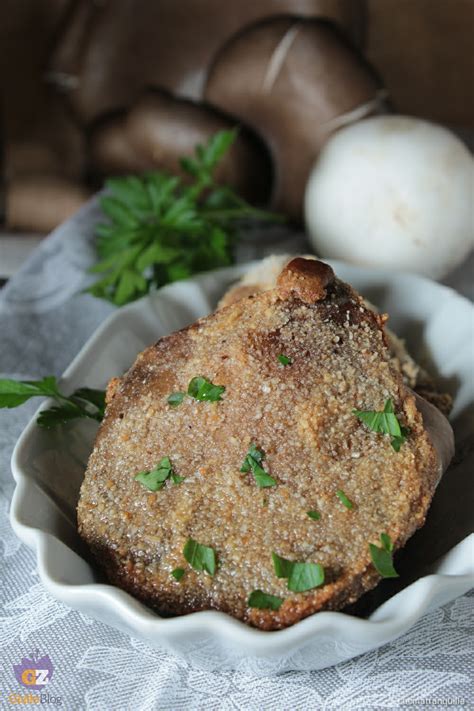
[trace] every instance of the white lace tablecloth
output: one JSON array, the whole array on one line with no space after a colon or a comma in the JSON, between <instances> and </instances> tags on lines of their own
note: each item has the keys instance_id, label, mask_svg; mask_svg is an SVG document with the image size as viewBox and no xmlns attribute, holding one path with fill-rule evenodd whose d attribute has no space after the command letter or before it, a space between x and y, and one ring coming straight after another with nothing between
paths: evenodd
<instances>
[{"instance_id":1,"label":"white lace tablecloth","mask_svg":"<svg viewBox=\"0 0 474 711\"><path fill-rule=\"evenodd\" d=\"M269 678L255 678L244 669L219 673L203 671L65 607L50 596L39 581L33 553L16 539L8 520L8 510L13 488L9 462L15 441L37 405L33 401L16 410L0 411L0 650L0 709L13 709L11 694L28 694L15 679L13 667L36 651L49 656L55 669L44 708L62 707L70 711L167 711L220 710L267 711L333 709L386 709L440 707L461 709L474 708L474 691L472 683L474 595L465 596L423 618L408 634L382 648L335 667L315 672L296 672ZM86 283L85 271L92 261L91 228L98 211L92 202L74 219L44 241L21 270L0 292L0 377L34 378L47 374L61 374L74 355L114 307L79 292ZM474 299L473 257L446 282ZM259 249L248 243L240 248L239 259L245 259L273 251L274 234L261 240ZM278 236L278 251L302 249L301 236Z\"/></svg>"}]
</instances>

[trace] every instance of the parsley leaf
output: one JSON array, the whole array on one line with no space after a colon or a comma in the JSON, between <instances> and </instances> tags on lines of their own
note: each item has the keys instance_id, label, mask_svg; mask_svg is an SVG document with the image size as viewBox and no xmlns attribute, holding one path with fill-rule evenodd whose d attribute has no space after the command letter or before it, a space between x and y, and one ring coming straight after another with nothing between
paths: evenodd
<instances>
[{"instance_id":1,"label":"parsley leaf","mask_svg":"<svg viewBox=\"0 0 474 711\"><path fill-rule=\"evenodd\" d=\"M283 354L281 354L277 356L279 362L284 366L291 365L293 361L292 360L291 358Z\"/></svg>"},{"instance_id":2,"label":"parsley leaf","mask_svg":"<svg viewBox=\"0 0 474 711\"><path fill-rule=\"evenodd\" d=\"M185 480L174 473L169 457L163 457L160 461L152 470L144 470L135 475L135 480L139 481L144 487L153 492L157 491L163 487L167 479L171 478L174 484L178 484Z\"/></svg>"},{"instance_id":3,"label":"parsley leaf","mask_svg":"<svg viewBox=\"0 0 474 711\"><path fill-rule=\"evenodd\" d=\"M312 563L295 562L291 574L288 580L288 589L293 592L303 592L312 589L321 585L324 583L324 570L323 565Z\"/></svg>"},{"instance_id":4,"label":"parsley leaf","mask_svg":"<svg viewBox=\"0 0 474 711\"><path fill-rule=\"evenodd\" d=\"M176 407L182 403L185 397L186 393L182 392L173 392L168 396L167 400L168 404L172 407Z\"/></svg>"},{"instance_id":5,"label":"parsley leaf","mask_svg":"<svg viewBox=\"0 0 474 711\"><path fill-rule=\"evenodd\" d=\"M336 490L336 495L344 506L348 509L353 509L353 504L348 498L342 490Z\"/></svg>"},{"instance_id":6,"label":"parsley leaf","mask_svg":"<svg viewBox=\"0 0 474 711\"><path fill-rule=\"evenodd\" d=\"M0 407L5 408L14 408L24 403L32 397L39 396L44 396L55 397L59 395L57 388L56 378L52 376L48 376L39 381L20 381L5 379L0 379Z\"/></svg>"},{"instance_id":7,"label":"parsley leaf","mask_svg":"<svg viewBox=\"0 0 474 711\"><path fill-rule=\"evenodd\" d=\"M171 574L175 579L175 580L179 582L185 574L185 570L180 567L176 567L171 573Z\"/></svg>"},{"instance_id":8,"label":"parsley leaf","mask_svg":"<svg viewBox=\"0 0 474 711\"><path fill-rule=\"evenodd\" d=\"M258 589L251 592L247 602L248 606L252 608L263 609L270 609L276 611L280 608L284 601L282 598L265 593Z\"/></svg>"},{"instance_id":9,"label":"parsley leaf","mask_svg":"<svg viewBox=\"0 0 474 711\"><path fill-rule=\"evenodd\" d=\"M199 401L217 402L222 400L221 396L225 391L225 386L216 385L206 378L204 377L199 376L192 378L188 385L187 393L178 391L170 394L167 399L168 404L172 407L178 407L183 401L187 394L188 395Z\"/></svg>"},{"instance_id":10,"label":"parsley leaf","mask_svg":"<svg viewBox=\"0 0 474 711\"><path fill-rule=\"evenodd\" d=\"M82 418L90 418L99 422L103 419L105 408L105 391L88 388L81 388L73 392L72 396L65 396L59 390L56 378L52 376L47 376L37 381L19 381L7 379L0 379L0 408L13 408L21 405L33 397L49 397L54 399L56 403L53 407L41 411L37 420L37 424L45 428L51 428L57 425L66 423L72 420Z\"/></svg>"},{"instance_id":11,"label":"parsley leaf","mask_svg":"<svg viewBox=\"0 0 474 711\"><path fill-rule=\"evenodd\" d=\"M402 445L405 441L410 431L409 428L406 428L402 426L400 427L401 435L392 437L391 444L392 448L397 452L399 452Z\"/></svg>"},{"instance_id":12,"label":"parsley leaf","mask_svg":"<svg viewBox=\"0 0 474 711\"><path fill-rule=\"evenodd\" d=\"M393 552L394 546L392 541L391 540L389 535L385 533L381 533L380 536L382 546L386 551L390 553Z\"/></svg>"},{"instance_id":13,"label":"parsley leaf","mask_svg":"<svg viewBox=\"0 0 474 711\"><path fill-rule=\"evenodd\" d=\"M201 544L190 537L183 548L183 555L187 562L197 571L204 571L212 576L215 574L217 566L216 555L213 548Z\"/></svg>"},{"instance_id":14,"label":"parsley leaf","mask_svg":"<svg viewBox=\"0 0 474 711\"><path fill-rule=\"evenodd\" d=\"M56 405L40 412L37 419L37 425L46 429L50 429L58 425L67 423L73 420L87 416L79 405L71 401Z\"/></svg>"},{"instance_id":15,"label":"parsley leaf","mask_svg":"<svg viewBox=\"0 0 474 711\"><path fill-rule=\"evenodd\" d=\"M313 520L320 520L321 516L321 515L319 512L312 510L306 512L309 518L310 518Z\"/></svg>"},{"instance_id":16,"label":"parsley leaf","mask_svg":"<svg viewBox=\"0 0 474 711\"><path fill-rule=\"evenodd\" d=\"M279 556L274 552L272 552L272 559L275 573L278 578L289 578L291 574L293 563Z\"/></svg>"},{"instance_id":17,"label":"parsley leaf","mask_svg":"<svg viewBox=\"0 0 474 711\"><path fill-rule=\"evenodd\" d=\"M142 176L115 177L107 181L108 194L99 199L105 219L96 226L96 244L98 263L90 270L100 277L87 291L97 297L106 299L119 306L144 296L149 290L205 270L231 265L239 226L242 221L250 218L263 221L282 221L281 217L253 207L227 187L219 186L213 177L217 166L235 140L237 134L236 130L218 132L210 138L206 145L197 145L195 155L182 158L181 166L191 179L183 179L163 171L150 172Z\"/></svg>"},{"instance_id":18,"label":"parsley leaf","mask_svg":"<svg viewBox=\"0 0 474 711\"><path fill-rule=\"evenodd\" d=\"M248 452L240 469L240 471L245 473L251 471L255 479L257 486L261 488L265 488L274 486L278 483L262 468L261 463L265 458L265 453L262 451L257 449L255 444L252 444Z\"/></svg>"},{"instance_id":19,"label":"parsley leaf","mask_svg":"<svg viewBox=\"0 0 474 711\"><path fill-rule=\"evenodd\" d=\"M105 391L83 387L75 391L74 392L72 397L75 401L79 400L88 403L96 408L98 416L101 420L105 413L105 408L106 404L105 399Z\"/></svg>"},{"instance_id":20,"label":"parsley leaf","mask_svg":"<svg viewBox=\"0 0 474 711\"><path fill-rule=\"evenodd\" d=\"M406 438L409 433L409 429L401 426L394 412L394 408L392 399L388 399L385 403L383 411L363 411L355 409L351 412L372 431L381 434L388 434L392 436L391 445L397 453L400 449L401 445L405 442Z\"/></svg>"},{"instance_id":21,"label":"parsley leaf","mask_svg":"<svg viewBox=\"0 0 474 711\"><path fill-rule=\"evenodd\" d=\"M288 589L293 592L303 592L321 586L324 582L325 577L323 565L314 563L294 562L282 558L273 552L272 557L275 573L280 578L288 578Z\"/></svg>"},{"instance_id":22,"label":"parsley leaf","mask_svg":"<svg viewBox=\"0 0 474 711\"><path fill-rule=\"evenodd\" d=\"M394 567L393 562L393 544L387 533L380 534L381 548L373 544L369 544L369 548L372 561L378 573L384 578L394 578L399 576Z\"/></svg>"},{"instance_id":23,"label":"parsley leaf","mask_svg":"<svg viewBox=\"0 0 474 711\"><path fill-rule=\"evenodd\" d=\"M223 400L222 399L221 395L226 391L224 386L215 385L205 377L194 377L189 383L187 393L196 400L214 402Z\"/></svg>"}]
</instances>

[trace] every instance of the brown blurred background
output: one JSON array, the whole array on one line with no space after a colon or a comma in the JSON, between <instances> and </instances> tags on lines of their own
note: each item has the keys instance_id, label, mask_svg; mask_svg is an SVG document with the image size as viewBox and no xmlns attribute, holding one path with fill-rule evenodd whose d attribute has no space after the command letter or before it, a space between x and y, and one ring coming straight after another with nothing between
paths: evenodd
<instances>
[{"instance_id":1,"label":"brown blurred background","mask_svg":"<svg viewBox=\"0 0 474 711\"><path fill-rule=\"evenodd\" d=\"M121 132L123 112L129 111L147 86L166 90L176 97L202 101L209 69L231 37L259 20L291 14L309 18L325 18L335 23L380 75L396 110L441 122L461 131L474 125L473 0L244 0L228 3L217 0L2 0L0 7L0 116L3 153L2 168L3 219L8 204L15 198L12 214L5 216L12 229L46 231L65 214L74 210L108 173L149 167L149 160L143 160L124 140ZM50 201L56 202L57 214L40 214L35 203ZM106 148L99 132L105 120L108 130ZM161 164L155 152L153 164Z\"/></svg>"}]
</instances>

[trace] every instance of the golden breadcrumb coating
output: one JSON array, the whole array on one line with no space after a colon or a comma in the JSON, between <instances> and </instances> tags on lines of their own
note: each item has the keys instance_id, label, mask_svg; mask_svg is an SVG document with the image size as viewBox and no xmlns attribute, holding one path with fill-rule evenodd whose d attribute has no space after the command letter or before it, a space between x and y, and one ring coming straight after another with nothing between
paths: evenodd
<instances>
[{"instance_id":1,"label":"golden breadcrumb coating","mask_svg":"<svg viewBox=\"0 0 474 711\"><path fill-rule=\"evenodd\" d=\"M432 376L412 358L406 347L405 342L390 329L386 327L385 332L394 367L401 371L405 384L414 390L424 398L434 405L444 414L448 416L452 408L453 400L451 395L443 391ZM239 281L231 286L219 301L218 308L223 308L243 298L275 288L278 276L283 267L293 258L287 254L280 254L267 256L246 272ZM365 299L364 304L376 312L376 307ZM304 255L304 259L315 260L314 255Z\"/></svg>"},{"instance_id":2,"label":"golden breadcrumb coating","mask_svg":"<svg viewBox=\"0 0 474 711\"><path fill-rule=\"evenodd\" d=\"M162 614L181 614L204 609L218 609L263 630L281 629L321 609L340 609L374 586L380 578L371 561L368 543L379 544L380 533L387 532L398 549L422 525L440 475L440 462L411 391L404 385L400 371L393 366L383 330L384 319L368 308L352 288L336 279L327 264L296 258L280 274L276 288L236 302L147 348L121 380L112 382L106 412L87 469L78 506L79 531L110 580ZM302 594L289 592L286 580L275 576L271 555L273 551L287 560L319 563L325 568L325 584ZM352 409L381 410L391 397L398 419L411 431L398 453L392 448L389 437L372 432L352 414ZM221 402L200 402L188 396L175 408L166 403L171 392L184 391L195 375L226 387ZM190 537L216 551L218 566L214 576L193 570L183 557L183 546ZM168 480L160 490L152 493L134 478L139 471L152 469L164 457L169 457L175 472L185 480L177 486ZM259 489L252 473L239 471L252 443L267 456L262 464L277 485ZM257 589L285 599L279 610L261 610L248 607L248 594ZM335 495L341 489L354 505L349 511ZM178 566L186 570L179 583L170 573ZM319 511L320 520L310 520L307 511ZM277 356L286 355L291 364L282 365Z\"/></svg>"}]
</instances>

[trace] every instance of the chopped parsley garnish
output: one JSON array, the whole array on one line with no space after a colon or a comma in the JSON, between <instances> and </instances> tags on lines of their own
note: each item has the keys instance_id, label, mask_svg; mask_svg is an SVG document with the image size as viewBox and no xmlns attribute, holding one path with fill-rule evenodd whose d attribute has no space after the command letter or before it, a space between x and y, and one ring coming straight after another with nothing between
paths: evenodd
<instances>
[{"instance_id":1,"label":"chopped parsley garnish","mask_svg":"<svg viewBox=\"0 0 474 711\"><path fill-rule=\"evenodd\" d=\"M187 562L197 571L204 571L212 576L215 574L217 566L216 554L213 548L201 544L190 537L183 548L183 555Z\"/></svg>"},{"instance_id":2,"label":"chopped parsley garnish","mask_svg":"<svg viewBox=\"0 0 474 711\"><path fill-rule=\"evenodd\" d=\"M284 601L282 598L273 595L267 594L262 591L257 589L253 591L250 595L248 599L248 606L252 608L263 609L268 609L276 611L280 608Z\"/></svg>"},{"instance_id":3,"label":"chopped parsley garnish","mask_svg":"<svg viewBox=\"0 0 474 711\"><path fill-rule=\"evenodd\" d=\"M351 412L368 427L372 431L381 434L387 434L391 436L391 445L397 453L400 449L401 445L405 442L406 438L409 433L409 429L401 426L394 412L394 408L392 399L388 399L385 403L383 411L363 411L355 409Z\"/></svg>"},{"instance_id":4,"label":"chopped parsley garnish","mask_svg":"<svg viewBox=\"0 0 474 711\"><path fill-rule=\"evenodd\" d=\"M276 553L272 552L272 559L276 576L280 578L289 578L291 574L293 567L293 562L287 560L279 556Z\"/></svg>"},{"instance_id":5,"label":"chopped parsley garnish","mask_svg":"<svg viewBox=\"0 0 474 711\"><path fill-rule=\"evenodd\" d=\"M221 396L225 391L225 386L216 385L206 378L204 377L199 376L192 378L188 385L187 393L180 391L174 392L169 395L167 399L168 404L172 407L176 407L179 406L187 395L199 401L217 402L222 400Z\"/></svg>"},{"instance_id":6,"label":"chopped parsley garnish","mask_svg":"<svg viewBox=\"0 0 474 711\"><path fill-rule=\"evenodd\" d=\"M310 518L313 520L320 520L321 516L322 515L318 512L313 510L306 512L309 518Z\"/></svg>"},{"instance_id":7,"label":"chopped parsley garnish","mask_svg":"<svg viewBox=\"0 0 474 711\"><path fill-rule=\"evenodd\" d=\"M213 384L211 381L204 377L193 377L189 384L187 391L188 395L199 401L208 401L212 402L221 401L222 399L221 395L225 392L225 387L223 386Z\"/></svg>"},{"instance_id":8,"label":"chopped parsley garnish","mask_svg":"<svg viewBox=\"0 0 474 711\"><path fill-rule=\"evenodd\" d=\"M378 573L384 578L394 578L399 576L394 567L393 562L393 544L387 533L380 534L381 548L373 544L369 544L369 548L372 561Z\"/></svg>"},{"instance_id":9,"label":"chopped parsley garnish","mask_svg":"<svg viewBox=\"0 0 474 711\"><path fill-rule=\"evenodd\" d=\"M185 572L184 568L178 567L171 572L171 574L175 579L175 580L179 582L182 578L184 576Z\"/></svg>"},{"instance_id":10,"label":"chopped parsley garnish","mask_svg":"<svg viewBox=\"0 0 474 711\"><path fill-rule=\"evenodd\" d=\"M279 354L281 355L278 355L278 361L284 366L291 365L293 361L292 360L291 358L283 354Z\"/></svg>"},{"instance_id":11,"label":"chopped parsley garnish","mask_svg":"<svg viewBox=\"0 0 474 711\"><path fill-rule=\"evenodd\" d=\"M336 495L344 506L348 509L353 509L353 504L348 498L342 490L336 490Z\"/></svg>"},{"instance_id":12,"label":"chopped parsley garnish","mask_svg":"<svg viewBox=\"0 0 474 711\"><path fill-rule=\"evenodd\" d=\"M296 562L293 567L292 572L288 580L288 590L295 592L303 592L312 589L321 585L324 583L324 570L321 564Z\"/></svg>"},{"instance_id":13,"label":"chopped parsley garnish","mask_svg":"<svg viewBox=\"0 0 474 711\"><path fill-rule=\"evenodd\" d=\"M240 469L240 471L245 473L251 471L252 472L258 487L263 488L274 486L278 483L262 468L261 463L265 458L265 453L262 451L257 449L255 444L252 444Z\"/></svg>"},{"instance_id":14,"label":"chopped parsley garnish","mask_svg":"<svg viewBox=\"0 0 474 711\"><path fill-rule=\"evenodd\" d=\"M173 392L168 396L167 400L168 404L172 407L176 407L182 403L185 397L186 393L182 392Z\"/></svg>"},{"instance_id":15,"label":"chopped parsley garnish","mask_svg":"<svg viewBox=\"0 0 474 711\"><path fill-rule=\"evenodd\" d=\"M152 470L147 470L139 472L134 478L144 486L151 491L157 491L163 487L167 479L170 477L174 484L179 484L185 479L177 475L173 469L169 457L163 457L160 461Z\"/></svg>"},{"instance_id":16,"label":"chopped parsley garnish","mask_svg":"<svg viewBox=\"0 0 474 711\"><path fill-rule=\"evenodd\" d=\"M89 418L99 422L103 419L105 408L105 391L88 388L77 389L69 396L65 396L60 392L56 378L52 376L47 376L37 381L19 381L8 379L0 379L0 408L13 408L21 405L33 397L50 397L57 403L53 407L40 411L37 421L38 426L48 429L81 418Z\"/></svg>"},{"instance_id":17,"label":"chopped parsley garnish","mask_svg":"<svg viewBox=\"0 0 474 711\"><path fill-rule=\"evenodd\" d=\"M314 563L293 562L282 558L273 551L272 557L275 573L279 578L288 578L288 589L293 592L304 592L320 586L324 583L324 569L322 565Z\"/></svg>"}]
</instances>

